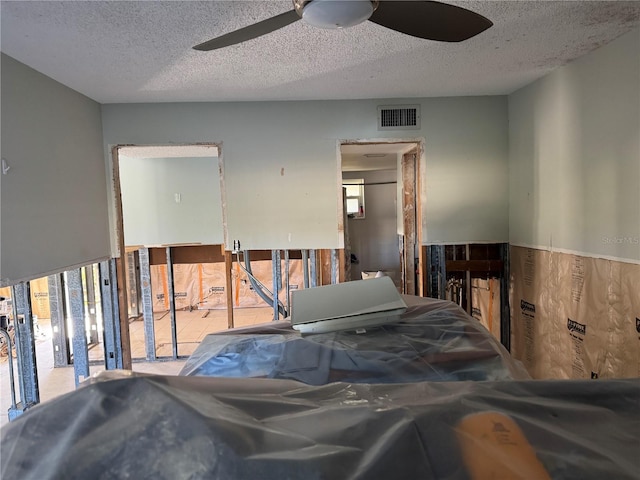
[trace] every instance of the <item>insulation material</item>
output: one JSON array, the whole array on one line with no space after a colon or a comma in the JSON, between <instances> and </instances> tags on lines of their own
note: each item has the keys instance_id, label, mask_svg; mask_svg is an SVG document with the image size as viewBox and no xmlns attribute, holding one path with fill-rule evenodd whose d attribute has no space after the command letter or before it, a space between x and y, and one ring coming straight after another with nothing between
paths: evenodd
<instances>
[{"instance_id":1,"label":"insulation material","mask_svg":"<svg viewBox=\"0 0 640 480\"><path fill-rule=\"evenodd\" d=\"M511 247L512 292L512 354L523 362L534 378L557 378L584 379L633 377L640 375L640 351L636 317L640 317L639 304L640 265L527 248Z\"/></svg>"},{"instance_id":2,"label":"insulation material","mask_svg":"<svg viewBox=\"0 0 640 480\"><path fill-rule=\"evenodd\" d=\"M151 288L153 311L156 312L165 311L169 310L168 283L167 272L167 265L151 265L150 268Z\"/></svg>"},{"instance_id":3,"label":"insulation material","mask_svg":"<svg viewBox=\"0 0 640 480\"><path fill-rule=\"evenodd\" d=\"M199 308L204 309L217 309L226 308L226 287L225 264L221 263L212 263L208 264L198 264L199 290L203 296L199 304Z\"/></svg>"},{"instance_id":4,"label":"insulation material","mask_svg":"<svg viewBox=\"0 0 640 480\"><path fill-rule=\"evenodd\" d=\"M558 335L567 339L569 348L563 351L562 363L567 378L597 378L602 374L603 360L608 351L608 332L611 327L620 333L617 319L609 315L608 302L609 298L608 283L611 262L592 258L561 254L557 254L558 275L557 306L558 325L565 330Z\"/></svg>"},{"instance_id":5,"label":"insulation material","mask_svg":"<svg viewBox=\"0 0 640 480\"><path fill-rule=\"evenodd\" d=\"M262 307L269 306L255 292L252 287L245 272L234 262L232 272L234 307ZM256 261L251 263L251 269L254 276L272 292L273 286L272 261ZM290 259L289 266L289 290L291 291L303 288L303 281L302 260ZM282 261L282 288L279 288L278 297L281 302L286 305L286 293L284 260Z\"/></svg>"},{"instance_id":6,"label":"insulation material","mask_svg":"<svg viewBox=\"0 0 640 480\"><path fill-rule=\"evenodd\" d=\"M48 287L48 277L43 277L41 278L30 281L32 315L38 318L49 319L51 315L50 314L49 294Z\"/></svg>"},{"instance_id":7,"label":"insulation material","mask_svg":"<svg viewBox=\"0 0 640 480\"><path fill-rule=\"evenodd\" d=\"M50 311L48 287L48 280L46 276L29 282L31 291L32 315L38 318L50 318ZM0 314L13 316L10 302L0 302ZM0 288L0 297L11 298L11 287Z\"/></svg>"},{"instance_id":8,"label":"insulation material","mask_svg":"<svg viewBox=\"0 0 640 480\"><path fill-rule=\"evenodd\" d=\"M500 280L495 278L485 279L475 278L471 280L472 288L472 316L478 320L494 337L499 340L501 335L500 326Z\"/></svg>"},{"instance_id":9,"label":"insulation material","mask_svg":"<svg viewBox=\"0 0 640 480\"><path fill-rule=\"evenodd\" d=\"M612 310L620 321L619 325L622 335L611 335L610 342L610 351L618 353L614 356L605 356L604 367L606 371L621 372L621 377L640 377L640 265L619 262L614 270L613 281L619 283L622 302L612 302Z\"/></svg>"},{"instance_id":10,"label":"insulation material","mask_svg":"<svg viewBox=\"0 0 640 480\"><path fill-rule=\"evenodd\" d=\"M0 297L3 297L7 300L0 301L0 315L11 315L11 301L10 303L11 295L11 287L4 287L0 289Z\"/></svg>"},{"instance_id":11,"label":"insulation material","mask_svg":"<svg viewBox=\"0 0 640 480\"><path fill-rule=\"evenodd\" d=\"M194 308L209 309L226 308L226 288L225 263L213 263L211 264L174 264L174 288L176 309ZM268 306L255 292L245 273L235 261L232 267L232 282L234 307L263 307ZM153 309L156 312L169 310L167 274L167 265L152 265L151 270L151 284L153 299ZM271 291L272 287L272 261L256 261L251 263L253 275ZM290 291L303 287L302 260L291 259L289 269L289 284ZM286 305L285 293L286 289L284 261L282 273L283 283L278 295L281 302Z\"/></svg>"},{"instance_id":12,"label":"insulation material","mask_svg":"<svg viewBox=\"0 0 640 480\"><path fill-rule=\"evenodd\" d=\"M197 308L201 298L200 285L198 279L198 265L194 264L177 264L173 266L174 292L175 308L179 310L182 309ZM151 283L154 312L165 311L169 310L169 290L167 270L167 265L153 265L150 267L151 275Z\"/></svg>"}]
</instances>

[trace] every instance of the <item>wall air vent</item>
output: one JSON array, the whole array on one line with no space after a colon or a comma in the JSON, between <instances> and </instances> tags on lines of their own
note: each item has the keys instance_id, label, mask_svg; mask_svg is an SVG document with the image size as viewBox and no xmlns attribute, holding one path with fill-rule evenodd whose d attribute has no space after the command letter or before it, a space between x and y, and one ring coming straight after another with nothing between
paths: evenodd
<instances>
[{"instance_id":1,"label":"wall air vent","mask_svg":"<svg viewBox=\"0 0 640 480\"><path fill-rule=\"evenodd\" d=\"M397 106L378 106L378 112L377 116L378 124L378 130L416 130L420 129L420 105L399 105Z\"/></svg>"}]
</instances>

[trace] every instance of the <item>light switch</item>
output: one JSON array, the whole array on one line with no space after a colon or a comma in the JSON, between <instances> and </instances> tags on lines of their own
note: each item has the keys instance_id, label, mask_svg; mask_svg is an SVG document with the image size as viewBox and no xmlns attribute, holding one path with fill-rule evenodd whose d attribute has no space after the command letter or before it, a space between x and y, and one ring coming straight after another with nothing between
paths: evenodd
<instances>
[{"instance_id":1,"label":"light switch","mask_svg":"<svg viewBox=\"0 0 640 480\"><path fill-rule=\"evenodd\" d=\"M174 195L175 201L176 203L180 203L181 201L181 194L179 193L175 193Z\"/></svg>"}]
</instances>

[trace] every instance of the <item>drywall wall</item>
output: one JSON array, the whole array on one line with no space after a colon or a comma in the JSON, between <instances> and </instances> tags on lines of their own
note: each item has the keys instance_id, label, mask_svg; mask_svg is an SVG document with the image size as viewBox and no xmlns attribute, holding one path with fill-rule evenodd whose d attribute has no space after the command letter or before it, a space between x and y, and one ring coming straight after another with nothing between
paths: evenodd
<instances>
[{"instance_id":1,"label":"drywall wall","mask_svg":"<svg viewBox=\"0 0 640 480\"><path fill-rule=\"evenodd\" d=\"M640 260L640 128L640 28L629 33L509 96L510 243L636 261Z\"/></svg>"},{"instance_id":2,"label":"drywall wall","mask_svg":"<svg viewBox=\"0 0 640 480\"><path fill-rule=\"evenodd\" d=\"M362 178L365 182L365 218L348 219L349 236L351 245L351 252L357 256L359 263L352 265L352 280L360 279L362 271L396 271L399 279L400 265L400 259L398 237L396 230L396 185L397 175L395 170L384 170L382 171L344 172L342 178Z\"/></svg>"},{"instance_id":3,"label":"drywall wall","mask_svg":"<svg viewBox=\"0 0 640 480\"><path fill-rule=\"evenodd\" d=\"M218 162L218 157L176 158L133 158L119 155L119 166L123 211L125 245L130 246L136 245L201 244L223 244L222 214Z\"/></svg>"},{"instance_id":4,"label":"drywall wall","mask_svg":"<svg viewBox=\"0 0 640 480\"><path fill-rule=\"evenodd\" d=\"M3 286L38 277L74 266L91 263L109 256L111 252L107 202L107 183L103 149L100 105L7 56L2 53L1 114L1 157L10 168L5 175L0 175L1 195L1 211L0 281Z\"/></svg>"},{"instance_id":5,"label":"drywall wall","mask_svg":"<svg viewBox=\"0 0 640 480\"><path fill-rule=\"evenodd\" d=\"M335 101L320 101L104 105L102 110L106 157L111 163L109 147L118 144L170 144L215 143L220 144L225 186L223 194L227 226L226 246L231 246L233 240L240 240L242 248L259 249L282 248L338 248L343 244L337 221L341 214L339 144L341 140L386 139L425 140L425 151L422 159L424 176L423 238L426 243L494 241L503 242L508 238L507 97L460 97L452 98ZM421 130L378 131L376 124L377 105L416 104L421 104Z\"/></svg>"}]
</instances>

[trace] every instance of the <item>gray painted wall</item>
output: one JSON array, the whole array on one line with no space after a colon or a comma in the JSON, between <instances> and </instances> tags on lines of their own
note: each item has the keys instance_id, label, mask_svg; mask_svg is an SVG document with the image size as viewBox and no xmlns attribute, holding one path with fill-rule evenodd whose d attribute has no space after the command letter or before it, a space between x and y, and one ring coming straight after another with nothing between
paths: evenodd
<instances>
[{"instance_id":1,"label":"gray painted wall","mask_svg":"<svg viewBox=\"0 0 640 480\"><path fill-rule=\"evenodd\" d=\"M105 105L103 109L105 152L114 144L220 143L226 185L224 202L228 225L227 246L235 239L242 241L242 248L336 248L341 246L341 236L337 228L341 207L339 197L341 177L338 145L343 140L394 138L425 141L425 153L421 160L424 174L423 239L428 242L508 241L508 184L507 97L460 97L451 98L333 101ZM422 112L421 130L379 132L376 126L376 107L381 104L420 104Z\"/></svg>"},{"instance_id":2,"label":"gray painted wall","mask_svg":"<svg viewBox=\"0 0 640 480\"><path fill-rule=\"evenodd\" d=\"M101 112L99 104L3 54L2 53L1 116L1 154L11 168L6 175L0 175L1 209L0 283L4 285L39 277L74 266L95 262L110 255L107 184L102 139Z\"/></svg>"},{"instance_id":3,"label":"gray painted wall","mask_svg":"<svg viewBox=\"0 0 640 480\"><path fill-rule=\"evenodd\" d=\"M509 96L510 242L519 245L566 250L578 253L638 261L640 256L640 30L636 29L613 42L585 56Z\"/></svg>"},{"instance_id":4,"label":"gray painted wall","mask_svg":"<svg viewBox=\"0 0 640 480\"><path fill-rule=\"evenodd\" d=\"M365 218L359 219L349 219L348 224L351 250L359 259L359 265L352 265L352 280L359 279L362 271L397 270L399 279L400 264L399 243L396 225L397 210L396 199L396 183L365 186ZM395 182L397 176L396 171L383 171L343 172L343 178L363 178L366 184L384 182Z\"/></svg>"},{"instance_id":5,"label":"gray painted wall","mask_svg":"<svg viewBox=\"0 0 640 480\"><path fill-rule=\"evenodd\" d=\"M223 244L222 211L217 157L179 158L131 158L120 155L119 162L123 211L125 242L126 246L198 243L203 244ZM179 203L175 200L179 193Z\"/></svg>"}]
</instances>

